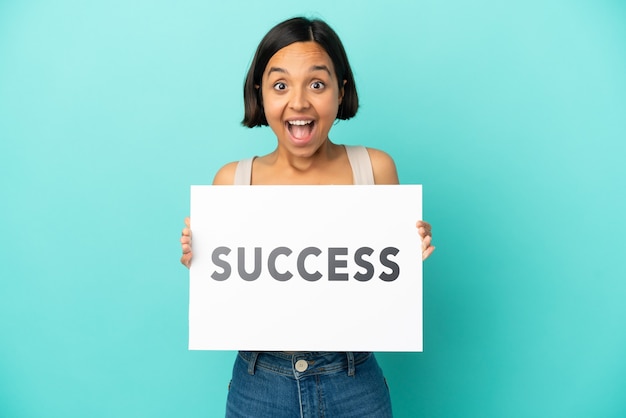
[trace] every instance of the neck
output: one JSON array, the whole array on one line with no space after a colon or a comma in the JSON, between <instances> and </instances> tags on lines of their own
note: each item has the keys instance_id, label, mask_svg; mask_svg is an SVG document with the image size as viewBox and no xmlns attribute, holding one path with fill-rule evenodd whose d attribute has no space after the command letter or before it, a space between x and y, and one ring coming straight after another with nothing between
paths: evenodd
<instances>
[{"instance_id":1,"label":"neck","mask_svg":"<svg viewBox=\"0 0 626 418\"><path fill-rule=\"evenodd\" d=\"M274 158L274 163L287 167L298 172L306 172L312 168L326 163L337 156L339 146L331 142L328 138L319 148L309 155L306 154L300 155L290 153L285 149L279 146L272 154Z\"/></svg>"}]
</instances>

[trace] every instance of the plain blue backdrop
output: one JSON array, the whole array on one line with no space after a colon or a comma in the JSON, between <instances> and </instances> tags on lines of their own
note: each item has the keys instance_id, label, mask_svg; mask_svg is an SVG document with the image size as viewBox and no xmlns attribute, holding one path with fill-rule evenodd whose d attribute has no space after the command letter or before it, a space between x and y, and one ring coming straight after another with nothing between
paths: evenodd
<instances>
[{"instance_id":1,"label":"plain blue backdrop","mask_svg":"<svg viewBox=\"0 0 626 418\"><path fill-rule=\"evenodd\" d=\"M180 230L189 211L189 184L208 184L223 163L271 151L275 141L270 130L241 128L243 77L259 40L273 24L298 14L324 18L336 29L348 50L362 105L356 119L337 124L330 133L334 142L365 145L386 150L395 158L402 183L424 184L424 217L433 224L436 254L424 264L424 353L382 353L378 356L389 381L396 417L626 417L626 271L624 267L626 118L626 3L617 0L405 1L370 2L323 0L303 6L284 1L39 1L2 0L0 8L0 416L9 418L64 417L220 417L223 411L234 352L191 352L187 350L188 272L178 263Z\"/></svg>"}]
</instances>

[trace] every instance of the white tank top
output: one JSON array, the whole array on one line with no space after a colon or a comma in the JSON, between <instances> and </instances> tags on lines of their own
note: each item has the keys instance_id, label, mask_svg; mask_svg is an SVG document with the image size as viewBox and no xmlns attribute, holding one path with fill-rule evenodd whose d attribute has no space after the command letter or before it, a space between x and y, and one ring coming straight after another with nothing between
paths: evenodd
<instances>
[{"instance_id":1,"label":"white tank top","mask_svg":"<svg viewBox=\"0 0 626 418\"><path fill-rule=\"evenodd\" d=\"M353 173L353 185L374 185L374 178L371 163L367 149L363 146L356 146L344 145ZM238 162L235 174L234 185L251 185L252 164L255 156Z\"/></svg>"}]
</instances>

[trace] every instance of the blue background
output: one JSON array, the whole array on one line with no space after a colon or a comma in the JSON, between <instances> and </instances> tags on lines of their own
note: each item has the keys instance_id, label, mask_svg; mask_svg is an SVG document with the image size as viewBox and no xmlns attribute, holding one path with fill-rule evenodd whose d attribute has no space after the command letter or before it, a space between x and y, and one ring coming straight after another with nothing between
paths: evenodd
<instances>
[{"instance_id":1,"label":"blue background","mask_svg":"<svg viewBox=\"0 0 626 418\"><path fill-rule=\"evenodd\" d=\"M379 359L389 380L396 417L626 417L626 303L624 166L626 131L626 3L617 0L399 1L376 2L321 0L304 8L285 1L31 1L2 0L0 12L0 417L222 417L234 352L188 352L187 347L188 272L178 262L180 229L189 209L189 184L208 184L222 164L274 149L271 130L241 128L243 78L259 39L277 22L300 13L328 20L345 43L363 103L356 119L339 123L330 134L334 142L365 145L386 150L395 158L402 183L424 184L424 217L433 224L437 251L425 265L424 353L381 353Z\"/></svg>"}]
</instances>

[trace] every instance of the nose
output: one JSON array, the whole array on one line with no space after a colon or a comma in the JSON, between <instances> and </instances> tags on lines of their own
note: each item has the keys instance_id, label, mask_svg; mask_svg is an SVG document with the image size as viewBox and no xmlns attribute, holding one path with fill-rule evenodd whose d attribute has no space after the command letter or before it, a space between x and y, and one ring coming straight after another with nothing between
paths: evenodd
<instances>
[{"instance_id":1,"label":"nose","mask_svg":"<svg viewBox=\"0 0 626 418\"><path fill-rule=\"evenodd\" d=\"M292 110L298 111L309 108L310 104L306 90L303 88L294 88L291 95L289 105Z\"/></svg>"}]
</instances>

